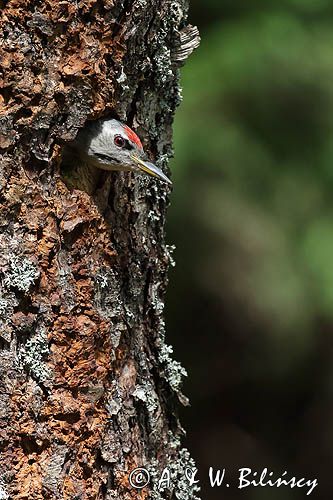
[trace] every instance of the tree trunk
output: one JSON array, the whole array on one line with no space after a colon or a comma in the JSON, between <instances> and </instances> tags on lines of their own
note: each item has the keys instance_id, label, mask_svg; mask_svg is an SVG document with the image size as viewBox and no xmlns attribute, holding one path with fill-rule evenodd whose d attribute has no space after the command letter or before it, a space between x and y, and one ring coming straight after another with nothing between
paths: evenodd
<instances>
[{"instance_id":1,"label":"tree trunk","mask_svg":"<svg viewBox=\"0 0 333 500\"><path fill-rule=\"evenodd\" d=\"M164 243L164 226L170 188L152 179L128 173L101 174L99 189L93 195L69 187L62 176L61 157L64 145L73 138L86 121L104 116L115 116L132 125L159 166L165 165L171 153L171 128L174 111L179 101L178 67L197 43L197 34L186 25L186 2L182 0L85 0L71 1L1 0L2 27L0 51L4 73L1 83L1 101L0 238L0 322L1 326L0 407L0 499L187 499L196 498L196 486L188 484L184 468L194 466L188 452L180 446L181 430L175 412L177 399L185 400L179 389L184 369L170 357L171 349L164 342L163 309L168 267L171 261L170 248ZM129 482L130 471L141 466L148 467L150 481L143 490L134 489L135 474ZM157 483L161 472L167 465L172 479L163 492Z\"/></svg>"}]
</instances>

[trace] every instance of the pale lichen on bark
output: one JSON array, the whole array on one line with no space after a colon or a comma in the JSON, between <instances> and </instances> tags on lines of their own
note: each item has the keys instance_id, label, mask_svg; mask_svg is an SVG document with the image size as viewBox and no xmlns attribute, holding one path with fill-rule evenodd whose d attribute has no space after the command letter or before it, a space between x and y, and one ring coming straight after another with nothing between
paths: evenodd
<instances>
[{"instance_id":1,"label":"pale lichen on bark","mask_svg":"<svg viewBox=\"0 0 333 500\"><path fill-rule=\"evenodd\" d=\"M170 490L158 492L155 484L142 490L142 498L187 500L196 497L196 487L185 487L183 471L184 462L194 465L180 443L181 429L175 411L177 399L186 402L180 390L184 369L171 358L171 348L166 346L163 313L168 267L171 262L170 249L165 243L164 225L169 194L166 187L148 178L113 172L108 179L109 197L67 188L61 176L61 154L64 143L73 139L86 120L111 115L128 122L138 132L157 164L165 168L172 151L172 119L180 98L178 66L197 44L192 30L187 27L187 3L182 0L86 0L71 2L11 0L3 5L0 55L4 72L1 84L0 146L2 155L0 174L0 276L1 280L0 317L1 334L0 371L0 494L23 499L124 499L137 498L137 492L127 481L133 467L149 465L157 471L170 464L175 482Z\"/></svg>"}]
</instances>

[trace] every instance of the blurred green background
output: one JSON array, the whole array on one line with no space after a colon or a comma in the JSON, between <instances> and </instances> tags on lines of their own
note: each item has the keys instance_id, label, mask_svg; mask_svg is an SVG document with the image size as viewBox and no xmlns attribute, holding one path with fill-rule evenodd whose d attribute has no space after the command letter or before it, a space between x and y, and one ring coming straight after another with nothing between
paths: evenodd
<instances>
[{"instance_id":1,"label":"blurred green background","mask_svg":"<svg viewBox=\"0 0 333 500\"><path fill-rule=\"evenodd\" d=\"M200 27L202 46L193 54L182 70L183 102L175 117L175 157L172 163L174 188L169 216L168 241L176 244L175 258L178 265L171 271L167 305L168 338L175 347L175 354L189 372L184 391L190 397L191 407L182 411L181 418L187 433L187 444L196 460L200 474L203 500L228 499L279 499L290 500L305 498L307 489L269 488L237 489L238 467L270 468L277 478L282 472L319 481L319 486L310 496L326 500L332 498L330 481L333 462L333 174L333 0L191 0L190 21ZM226 469L231 488L209 488L208 466Z\"/></svg>"}]
</instances>

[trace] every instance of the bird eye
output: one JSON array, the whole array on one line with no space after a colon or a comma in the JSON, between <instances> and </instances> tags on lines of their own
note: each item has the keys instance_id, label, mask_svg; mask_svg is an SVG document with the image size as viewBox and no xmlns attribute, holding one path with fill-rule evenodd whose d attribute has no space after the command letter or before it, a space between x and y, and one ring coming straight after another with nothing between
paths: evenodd
<instances>
[{"instance_id":1,"label":"bird eye","mask_svg":"<svg viewBox=\"0 0 333 500\"><path fill-rule=\"evenodd\" d=\"M125 141L123 137L119 135L116 135L114 138L114 142L116 146L120 147L124 147L125 143Z\"/></svg>"}]
</instances>

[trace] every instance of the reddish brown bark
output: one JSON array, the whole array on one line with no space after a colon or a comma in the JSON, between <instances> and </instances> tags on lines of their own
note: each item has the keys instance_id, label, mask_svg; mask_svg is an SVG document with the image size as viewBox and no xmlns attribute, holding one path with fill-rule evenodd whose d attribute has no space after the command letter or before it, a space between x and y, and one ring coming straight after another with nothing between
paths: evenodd
<instances>
[{"instance_id":1,"label":"reddish brown bark","mask_svg":"<svg viewBox=\"0 0 333 500\"><path fill-rule=\"evenodd\" d=\"M179 426L174 411L183 369L171 359L164 341L163 303L170 255L164 240L164 225L169 188L151 179L122 173L101 174L100 190L92 195L67 187L61 172L61 152L65 142L73 139L86 120L111 115L128 122L135 128L152 154L163 163L170 154L172 116L178 101L178 64L183 58L181 31L186 25L186 6L182 0L90 1L32 1L14 0L2 3L2 30L0 51L3 73L1 82L0 253L1 290L0 305L1 346L0 387L0 497L20 499L91 499L170 498L182 489L182 466L188 458L179 443ZM157 470L172 462L175 470L175 485L161 495L153 482L139 493L129 485L128 474L134 467L149 464ZM187 488L180 498L195 498L194 488Z\"/></svg>"}]
</instances>

